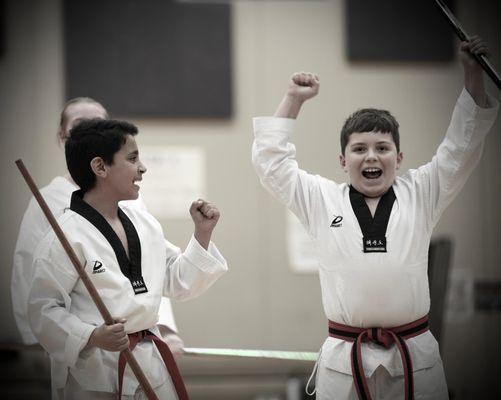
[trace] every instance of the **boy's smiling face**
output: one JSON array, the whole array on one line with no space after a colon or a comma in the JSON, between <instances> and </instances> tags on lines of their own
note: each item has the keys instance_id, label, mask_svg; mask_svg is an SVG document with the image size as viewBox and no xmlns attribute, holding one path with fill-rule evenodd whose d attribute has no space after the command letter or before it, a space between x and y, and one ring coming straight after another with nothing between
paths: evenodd
<instances>
[{"instance_id":1,"label":"boy's smiling face","mask_svg":"<svg viewBox=\"0 0 501 400\"><path fill-rule=\"evenodd\" d=\"M146 172L146 168L139 158L139 151L135 140L132 135L126 135L126 141L117 153L114 154L112 165L106 165L107 173L106 178L108 187L118 201L125 200L133 200L138 198L140 189L137 182L142 180L142 175Z\"/></svg>"},{"instance_id":2,"label":"boy's smiling face","mask_svg":"<svg viewBox=\"0 0 501 400\"><path fill-rule=\"evenodd\" d=\"M340 156L340 162L342 167L349 175L351 185L358 191L367 197L376 198L381 196L393 185L396 175L396 170L398 169L403 158L403 154L398 152L394 141L390 133L374 132L365 132L361 133L352 133L346 146L345 150L345 154Z\"/></svg>"}]
</instances>

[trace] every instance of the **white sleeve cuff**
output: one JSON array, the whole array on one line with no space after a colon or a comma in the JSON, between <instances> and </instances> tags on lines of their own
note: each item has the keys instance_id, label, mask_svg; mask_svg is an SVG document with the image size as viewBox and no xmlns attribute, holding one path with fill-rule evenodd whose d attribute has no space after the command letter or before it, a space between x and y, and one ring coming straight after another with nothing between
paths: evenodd
<instances>
[{"instance_id":1,"label":"white sleeve cuff","mask_svg":"<svg viewBox=\"0 0 501 400\"><path fill-rule=\"evenodd\" d=\"M499 104L497 100L487 93L487 99L489 106L488 108L484 108L477 105L472 97L468 91L463 87L462 91L458 99L458 103L461 107L469 112L472 116L481 120L493 120L498 112Z\"/></svg>"},{"instance_id":2,"label":"white sleeve cuff","mask_svg":"<svg viewBox=\"0 0 501 400\"><path fill-rule=\"evenodd\" d=\"M253 123L254 133L256 137L260 134L264 132L274 132L281 131L285 132L289 134L293 131L297 120L291 118L273 117L253 117Z\"/></svg>"},{"instance_id":3,"label":"white sleeve cuff","mask_svg":"<svg viewBox=\"0 0 501 400\"><path fill-rule=\"evenodd\" d=\"M193 234L184 252L184 255L189 262L204 272L211 272L219 270L227 270L227 263L215 245L212 241L209 244L208 250L202 247Z\"/></svg>"},{"instance_id":4,"label":"white sleeve cuff","mask_svg":"<svg viewBox=\"0 0 501 400\"><path fill-rule=\"evenodd\" d=\"M82 323L77 331L71 332L68 336L66 340L64 354L64 358L68 366L71 367L75 366L78 359L81 351L87 344L92 333L96 327L96 326L90 324Z\"/></svg>"}]
</instances>

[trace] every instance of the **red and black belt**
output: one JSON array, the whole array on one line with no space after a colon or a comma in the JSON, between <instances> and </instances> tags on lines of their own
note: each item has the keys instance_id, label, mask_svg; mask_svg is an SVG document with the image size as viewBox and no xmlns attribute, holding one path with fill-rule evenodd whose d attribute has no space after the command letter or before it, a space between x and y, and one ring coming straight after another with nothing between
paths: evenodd
<instances>
[{"instance_id":1,"label":"red and black belt","mask_svg":"<svg viewBox=\"0 0 501 400\"><path fill-rule=\"evenodd\" d=\"M362 356L362 342L369 341L388 348L394 343L397 345L401 356L404 370L405 400L414 400L414 390L412 361L405 340L421 334L425 332L429 329L428 322L428 315L405 325L389 328L360 328L343 325L329 320L329 336L348 341L354 342L351 353L351 364L353 377L358 396L360 400L372 400L368 387L363 367Z\"/></svg>"},{"instance_id":2,"label":"red and black belt","mask_svg":"<svg viewBox=\"0 0 501 400\"><path fill-rule=\"evenodd\" d=\"M161 356L173 383L176 392L179 400L189 400L187 391L173 355L167 344L151 332L147 330L143 330L135 333L129 334L129 349L132 351L140 341L145 340L152 341L156 346ZM120 354L118 364L118 374L119 392L118 399L121 399L124 373L126 362L125 356L121 352Z\"/></svg>"}]
</instances>

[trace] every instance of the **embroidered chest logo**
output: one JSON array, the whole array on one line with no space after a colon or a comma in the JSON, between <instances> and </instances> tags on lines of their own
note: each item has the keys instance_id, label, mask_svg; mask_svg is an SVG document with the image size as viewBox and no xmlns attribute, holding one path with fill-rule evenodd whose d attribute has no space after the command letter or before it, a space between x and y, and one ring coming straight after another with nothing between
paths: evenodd
<instances>
[{"instance_id":1,"label":"embroidered chest logo","mask_svg":"<svg viewBox=\"0 0 501 400\"><path fill-rule=\"evenodd\" d=\"M93 269L92 273L95 274L101 273L105 272L105 268L103 266L102 262L101 262L97 260L93 262Z\"/></svg>"},{"instance_id":2,"label":"embroidered chest logo","mask_svg":"<svg viewBox=\"0 0 501 400\"><path fill-rule=\"evenodd\" d=\"M331 223L330 226L331 227L340 227L342 226L342 222L343 218L342 216L334 216L334 218Z\"/></svg>"}]
</instances>

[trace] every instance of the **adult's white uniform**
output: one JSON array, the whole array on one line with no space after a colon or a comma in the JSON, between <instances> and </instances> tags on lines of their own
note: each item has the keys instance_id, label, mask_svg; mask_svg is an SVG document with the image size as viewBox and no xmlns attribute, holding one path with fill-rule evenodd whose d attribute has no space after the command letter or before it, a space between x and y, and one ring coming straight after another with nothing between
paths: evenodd
<instances>
[{"instance_id":1,"label":"adult's white uniform","mask_svg":"<svg viewBox=\"0 0 501 400\"><path fill-rule=\"evenodd\" d=\"M289 139L295 124L294 119L267 117L254 118L255 140L253 144L252 161L263 186L290 209L300 220L314 242L317 252L324 310L328 319L346 325L363 328L399 326L419 319L429 312L430 299L427 275L428 249L432 232L446 206L450 203L462 187L481 156L484 138L494 122L498 108L497 101L489 97L490 104L495 106L486 109L478 107L464 88L456 104L447 133L431 162L396 178L393 188L396 198L391 211L386 232L387 252L367 253L363 251L363 234L350 200L350 186L345 183L339 184L317 175L312 175L298 168L295 158L296 149ZM335 398L340 399L357 398L353 385L350 357L352 342L328 337L322 347L317 378L317 399ZM415 377L415 392L426 398L447 398L437 341L429 331L406 341L412 358ZM386 349L371 342L363 344L362 351L365 374L369 378L380 365L393 377L403 377L401 357L396 346ZM420 378L420 370L432 369L434 377ZM338 378L343 376L349 386L345 392ZM403 398L403 383L402 390L387 398Z\"/></svg>"},{"instance_id":2,"label":"adult's white uniform","mask_svg":"<svg viewBox=\"0 0 501 400\"><path fill-rule=\"evenodd\" d=\"M127 205L121 206L119 214L127 236L129 251L128 257L118 237L101 215L81 199L76 192L72 195L71 208L58 218L58 222L112 315L126 319L125 329L128 334L147 329L158 335L157 323L161 296L165 295L178 300L184 300L196 297L213 284L227 269L226 262L212 242L207 251L192 237L184 252L164 239L163 231L157 220L145 211ZM54 386L58 389L65 387L69 372L80 388L90 391L117 392L117 374L118 352L109 352L96 347L83 350L93 330L104 322L53 231L49 231L35 251L33 277L28 300L28 316L31 328L35 336L52 358ZM155 346L150 342L140 342L133 352L153 387L157 387L169 381L165 366ZM123 395L133 395L139 385L128 366L124 376Z\"/></svg>"},{"instance_id":3,"label":"adult's white uniform","mask_svg":"<svg viewBox=\"0 0 501 400\"><path fill-rule=\"evenodd\" d=\"M33 273L33 252L42 239L47 230L51 229L47 220L36 200L32 197L22 220L14 253L11 286L11 295L14 314L18 329L25 344L31 345L37 343L29 325L27 315L27 299ZM40 190L45 200L55 217L62 215L65 209L69 207L72 192L79 189L65 177L55 177L49 184ZM173 331L178 332L175 322L170 301L168 298L163 297L160 304L158 325L164 325ZM146 209L141 196L138 200L120 202L141 209Z\"/></svg>"}]
</instances>

